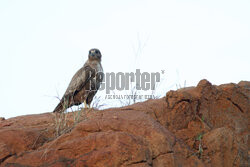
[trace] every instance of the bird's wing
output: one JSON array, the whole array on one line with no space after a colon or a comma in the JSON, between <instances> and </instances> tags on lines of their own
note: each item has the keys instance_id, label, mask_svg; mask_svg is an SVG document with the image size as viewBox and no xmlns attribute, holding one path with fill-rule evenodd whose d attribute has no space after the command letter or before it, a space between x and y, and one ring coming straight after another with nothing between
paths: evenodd
<instances>
[{"instance_id":1,"label":"bird's wing","mask_svg":"<svg viewBox=\"0 0 250 167\"><path fill-rule=\"evenodd\" d=\"M73 77L64 95L64 97L65 97L69 96L74 95L80 91L86 84L87 83L88 83L92 76L93 78L94 76L95 70L90 67L91 66L85 65L87 66L84 66L76 72L76 73Z\"/></svg>"}]
</instances>

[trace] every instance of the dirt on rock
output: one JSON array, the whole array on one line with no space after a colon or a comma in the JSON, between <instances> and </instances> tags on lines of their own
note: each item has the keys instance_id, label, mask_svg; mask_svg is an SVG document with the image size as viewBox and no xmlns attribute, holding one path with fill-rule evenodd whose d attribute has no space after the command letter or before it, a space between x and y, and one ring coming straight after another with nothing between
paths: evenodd
<instances>
[{"instance_id":1,"label":"dirt on rock","mask_svg":"<svg viewBox=\"0 0 250 167\"><path fill-rule=\"evenodd\" d=\"M0 120L0 166L27 167L53 167L60 166L99 167L117 167L121 166L142 167L216 167L245 167L249 166L249 153L248 149L250 143L248 139L249 133L249 113L250 105L249 101L250 91L250 82L244 81L237 84L226 84L218 86L213 85L206 80L201 80L196 87L183 88L176 91L169 91L164 98L148 100L148 101L120 108L115 108L97 111L77 111L72 113L62 114L49 113L33 115L21 116L13 118Z\"/></svg>"}]
</instances>

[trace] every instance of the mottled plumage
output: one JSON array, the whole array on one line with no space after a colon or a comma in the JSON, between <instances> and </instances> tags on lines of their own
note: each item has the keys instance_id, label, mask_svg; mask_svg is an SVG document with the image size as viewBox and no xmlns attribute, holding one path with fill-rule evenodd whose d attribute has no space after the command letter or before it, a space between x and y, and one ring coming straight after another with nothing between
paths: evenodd
<instances>
[{"instance_id":1,"label":"mottled plumage","mask_svg":"<svg viewBox=\"0 0 250 167\"><path fill-rule=\"evenodd\" d=\"M53 112L62 112L66 109L74 105L79 105L85 101L86 101L86 105L87 103L89 106L92 101L94 96L99 88L102 81L101 80L102 77L98 77L97 75L103 74L103 71L101 63L101 56L102 58L101 52L97 49L91 49L89 52L88 59L85 63L83 67L77 71L75 75L73 77L65 93L60 102L54 110Z\"/></svg>"}]
</instances>

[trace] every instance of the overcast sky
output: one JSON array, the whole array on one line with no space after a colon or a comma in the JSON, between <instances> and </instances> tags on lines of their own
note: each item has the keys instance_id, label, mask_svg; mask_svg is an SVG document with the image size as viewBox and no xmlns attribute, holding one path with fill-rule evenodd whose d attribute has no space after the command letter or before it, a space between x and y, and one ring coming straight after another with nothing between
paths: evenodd
<instances>
[{"instance_id":1,"label":"overcast sky","mask_svg":"<svg viewBox=\"0 0 250 167\"><path fill-rule=\"evenodd\" d=\"M105 72L129 72L139 68L143 71L152 72L160 72L165 69L164 79L166 80L165 89L176 89L176 84L184 85L185 80L187 86L194 86L204 77L214 84L219 84L232 82L237 83L242 80L250 80L250 0L244 0L174 0L69 0L44 0L40 1L28 0L0 0L0 54L1 58L0 65L0 102L1 106L0 117L7 118L20 115L33 114L53 111L59 101L53 96L62 96L75 72L87 61L88 50L92 48L99 48L103 56L102 64ZM105 96L105 92L100 95Z\"/></svg>"}]
</instances>

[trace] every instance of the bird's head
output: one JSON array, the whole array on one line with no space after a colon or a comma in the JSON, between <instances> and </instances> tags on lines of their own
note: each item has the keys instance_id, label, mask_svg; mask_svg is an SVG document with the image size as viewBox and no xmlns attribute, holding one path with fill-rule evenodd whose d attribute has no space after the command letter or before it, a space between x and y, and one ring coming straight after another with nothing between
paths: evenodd
<instances>
[{"instance_id":1,"label":"bird's head","mask_svg":"<svg viewBox=\"0 0 250 167\"><path fill-rule=\"evenodd\" d=\"M91 49L90 48L88 57L90 61L96 60L97 61L101 61L101 57L102 57L101 53L99 49Z\"/></svg>"}]
</instances>

